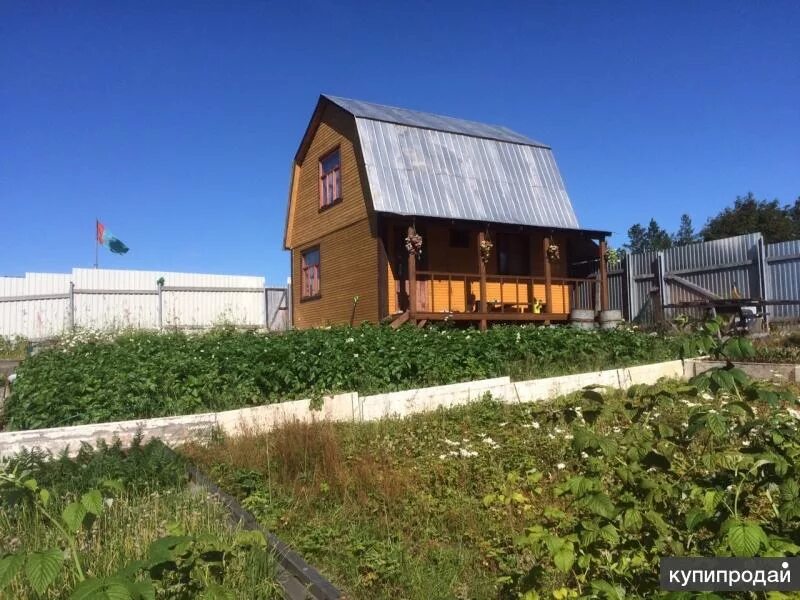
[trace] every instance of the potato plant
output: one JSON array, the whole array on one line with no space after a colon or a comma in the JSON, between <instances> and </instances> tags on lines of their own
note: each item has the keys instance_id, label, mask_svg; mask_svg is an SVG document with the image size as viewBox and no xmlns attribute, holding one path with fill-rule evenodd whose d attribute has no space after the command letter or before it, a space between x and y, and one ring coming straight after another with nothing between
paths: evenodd
<instances>
[{"instance_id":1,"label":"potato plant","mask_svg":"<svg viewBox=\"0 0 800 600\"><path fill-rule=\"evenodd\" d=\"M113 339L89 336L39 353L21 363L11 397L7 399L4 416L6 429L27 429L215 411L317 396L324 393L347 391L375 393L506 375L521 379L624 366L677 358L680 351L680 338L623 329L611 331L584 331L564 327L498 326L483 334L472 329L403 327L397 330L367 324L354 328L346 327L267 334L220 329L204 335L140 332L123 334Z\"/></svg>"}]
</instances>

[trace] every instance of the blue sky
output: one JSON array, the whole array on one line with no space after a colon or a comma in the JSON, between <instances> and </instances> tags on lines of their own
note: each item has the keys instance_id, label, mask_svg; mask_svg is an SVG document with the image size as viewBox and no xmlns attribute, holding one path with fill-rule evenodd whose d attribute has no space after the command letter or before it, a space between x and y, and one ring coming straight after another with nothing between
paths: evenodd
<instances>
[{"instance_id":1,"label":"blue sky","mask_svg":"<svg viewBox=\"0 0 800 600\"><path fill-rule=\"evenodd\" d=\"M612 244L622 244L629 225L655 217L667 229L676 230L681 212L689 212L697 226L746 191L791 203L800 193L800 4L795 1L653 2L362 2L0 2L0 274L12 275L32 271L63 271L93 264L95 215L132 249L125 257L102 253L102 267L265 275L271 283L284 281L289 269L282 238L290 163L320 91L503 125L552 145L582 226L615 230Z\"/></svg>"}]
</instances>

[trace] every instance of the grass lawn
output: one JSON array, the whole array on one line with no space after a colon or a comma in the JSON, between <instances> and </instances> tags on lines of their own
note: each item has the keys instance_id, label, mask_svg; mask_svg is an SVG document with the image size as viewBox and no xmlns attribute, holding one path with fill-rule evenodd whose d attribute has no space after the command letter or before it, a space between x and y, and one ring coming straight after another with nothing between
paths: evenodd
<instances>
[{"instance_id":1,"label":"grass lawn","mask_svg":"<svg viewBox=\"0 0 800 600\"><path fill-rule=\"evenodd\" d=\"M181 449L226 488L240 497L255 515L353 599L520 598L650 598L658 596L658 559L665 555L786 555L800 552L800 487L795 463L800 456L800 438L792 394L745 400L722 393L715 396L678 381L637 387L626 393L598 389L538 404L500 404L489 399L467 406L403 419L357 424L293 424L267 434L256 432Z\"/></svg>"},{"instance_id":2,"label":"grass lawn","mask_svg":"<svg viewBox=\"0 0 800 600\"><path fill-rule=\"evenodd\" d=\"M187 487L181 465L172 460L156 445L135 448L127 456L117 448L102 449L95 452L84 451L76 461L62 459L45 463L36 457L21 457L2 471L6 476L27 467L37 479L38 492L46 488L51 498L41 507L60 522L57 527L27 498L20 499L6 479L0 482L0 597L17 599L68 598L83 580L112 582L122 568L145 558L151 566L138 569L128 581L152 581L154 596L139 596L118 586L106 595L87 595L80 598L194 598L213 589L220 593L213 598L280 598L274 579L274 561L266 549L258 545L242 550L237 548L237 529L230 525L225 507L201 492ZM72 502L85 503L81 496L90 488L102 489L102 509L99 515L88 514L77 522L77 532L72 533L66 511ZM44 571L42 589L28 575L30 556L55 551L51 575ZM176 542L183 540L168 559L176 561L176 569L170 569L152 558L151 544L168 536ZM10 579L7 570L14 556L25 556L25 565ZM74 541L83 576L78 575L64 529ZM117 482L110 486L107 477Z\"/></svg>"}]
</instances>

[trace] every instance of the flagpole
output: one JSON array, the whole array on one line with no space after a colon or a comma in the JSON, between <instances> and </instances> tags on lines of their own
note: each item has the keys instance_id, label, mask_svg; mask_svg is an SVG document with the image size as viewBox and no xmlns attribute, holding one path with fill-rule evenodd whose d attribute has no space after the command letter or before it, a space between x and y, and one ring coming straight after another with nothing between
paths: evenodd
<instances>
[{"instance_id":1,"label":"flagpole","mask_svg":"<svg viewBox=\"0 0 800 600\"><path fill-rule=\"evenodd\" d=\"M94 268L97 269L99 265L98 261L99 259L99 245L97 233L98 228L99 224L99 220L100 219L96 218L96 223L94 236L95 240L95 261Z\"/></svg>"}]
</instances>

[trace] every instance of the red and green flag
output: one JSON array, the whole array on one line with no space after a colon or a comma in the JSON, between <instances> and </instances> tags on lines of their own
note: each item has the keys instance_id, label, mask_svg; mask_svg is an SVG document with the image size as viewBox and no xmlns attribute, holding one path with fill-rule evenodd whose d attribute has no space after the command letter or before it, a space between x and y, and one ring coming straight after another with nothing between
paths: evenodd
<instances>
[{"instance_id":1,"label":"red and green flag","mask_svg":"<svg viewBox=\"0 0 800 600\"><path fill-rule=\"evenodd\" d=\"M97 235L97 243L107 247L112 252L118 254L124 254L128 252L129 248L120 240L115 236L98 220L96 221Z\"/></svg>"}]
</instances>

